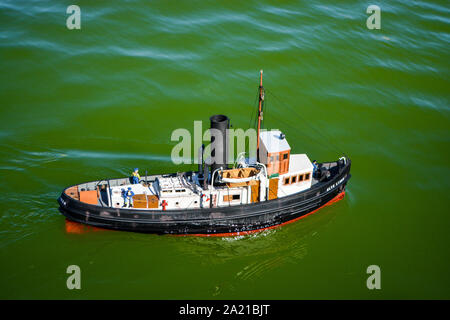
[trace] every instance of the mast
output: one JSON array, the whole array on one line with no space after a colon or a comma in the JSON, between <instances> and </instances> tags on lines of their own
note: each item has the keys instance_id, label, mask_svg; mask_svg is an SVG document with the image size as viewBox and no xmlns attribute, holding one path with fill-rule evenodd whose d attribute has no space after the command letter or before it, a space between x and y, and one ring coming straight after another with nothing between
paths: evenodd
<instances>
[{"instance_id":1,"label":"mast","mask_svg":"<svg viewBox=\"0 0 450 320\"><path fill-rule=\"evenodd\" d=\"M263 114L262 110L264 101L264 97L263 78L263 70L260 70L260 76L259 95L259 102L258 119L257 138L257 159L259 162L259 151L260 137L261 121L263 117Z\"/></svg>"}]
</instances>

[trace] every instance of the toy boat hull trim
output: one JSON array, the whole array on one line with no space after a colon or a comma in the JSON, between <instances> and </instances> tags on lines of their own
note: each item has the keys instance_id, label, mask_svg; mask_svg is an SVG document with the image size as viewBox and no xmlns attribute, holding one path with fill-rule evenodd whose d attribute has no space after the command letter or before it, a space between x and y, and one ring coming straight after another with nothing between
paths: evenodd
<instances>
[{"instance_id":1,"label":"toy boat hull trim","mask_svg":"<svg viewBox=\"0 0 450 320\"><path fill-rule=\"evenodd\" d=\"M286 196L274 199L247 204L220 207L177 210L173 209L167 211L147 209L123 208L112 208L103 205L102 196L99 190L99 204L92 204L80 201L70 195L69 190L75 186L66 188L58 199L61 213L72 221L107 229L146 233L166 234L207 235L234 235L245 234L285 224L299 219L312 213L331 202L344 193L347 182L351 177L350 172L351 162L348 158L344 166L337 166L338 162L331 162L336 164L336 169L326 181L319 182L315 181L309 189ZM114 179L107 180L107 184L126 185L128 179ZM142 179L151 182L161 176L146 176ZM101 185L106 180L91 182L87 184Z\"/></svg>"}]
</instances>

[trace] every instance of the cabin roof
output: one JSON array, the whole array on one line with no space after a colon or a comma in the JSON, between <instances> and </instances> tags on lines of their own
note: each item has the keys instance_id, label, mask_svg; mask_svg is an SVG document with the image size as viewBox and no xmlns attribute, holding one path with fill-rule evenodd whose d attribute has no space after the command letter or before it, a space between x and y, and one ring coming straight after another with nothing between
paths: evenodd
<instances>
[{"instance_id":1,"label":"cabin roof","mask_svg":"<svg viewBox=\"0 0 450 320\"><path fill-rule=\"evenodd\" d=\"M268 153L273 153L287 151L291 149L285 137L281 138L281 131L279 130L272 130L268 131L264 131L260 132L260 140L261 142L265 147Z\"/></svg>"},{"instance_id":2,"label":"cabin roof","mask_svg":"<svg viewBox=\"0 0 450 320\"><path fill-rule=\"evenodd\" d=\"M310 160L306 154L292 154L290 155L289 166L289 173L305 172L309 172L313 170L313 166Z\"/></svg>"}]
</instances>

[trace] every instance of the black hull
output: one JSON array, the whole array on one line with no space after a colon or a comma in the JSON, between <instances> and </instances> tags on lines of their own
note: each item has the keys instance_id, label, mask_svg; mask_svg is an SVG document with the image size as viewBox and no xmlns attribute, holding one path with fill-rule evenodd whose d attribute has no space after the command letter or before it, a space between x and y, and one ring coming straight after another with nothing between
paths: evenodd
<instances>
[{"instance_id":1,"label":"black hull","mask_svg":"<svg viewBox=\"0 0 450 320\"><path fill-rule=\"evenodd\" d=\"M226 207L182 210L160 211L102 207L81 202L69 197L64 191L58 200L61 213L70 220L89 225L102 228L145 233L168 234L220 235L225 234L245 234L283 224L299 219L320 208L328 203L344 192L347 181L351 178L350 171L351 163L349 159L347 164L329 181L316 184L311 189L285 197L272 200L249 204Z\"/></svg>"}]
</instances>

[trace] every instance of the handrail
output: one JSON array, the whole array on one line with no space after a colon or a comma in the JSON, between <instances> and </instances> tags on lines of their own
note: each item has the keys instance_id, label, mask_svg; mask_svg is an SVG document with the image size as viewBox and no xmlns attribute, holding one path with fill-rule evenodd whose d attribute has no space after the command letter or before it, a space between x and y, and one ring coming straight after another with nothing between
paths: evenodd
<instances>
[{"instance_id":1,"label":"handrail","mask_svg":"<svg viewBox=\"0 0 450 320\"><path fill-rule=\"evenodd\" d=\"M111 192L110 181L109 179L107 180L108 186L108 191L107 189L109 196L108 201L109 199L108 207L112 207L112 197Z\"/></svg>"},{"instance_id":2,"label":"handrail","mask_svg":"<svg viewBox=\"0 0 450 320\"><path fill-rule=\"evenodd\" d=\"M222 167L217 169L212 173L211 179L211 183L209 187L209 191L210 205L210 209L212 206L212 190L214 182L214 175L217 171L222 170L224 169ZM207 177L204 177L204 179L207 179Z\"/></svg>"},{"instance_id":3,"label":"handrail","mask_svg":"<svg viewBox=\"0 0 450 320\"><path fill-rule=\"evenodd\" d=\"M222 167L217 169L213 172L211 179L211 182L209 190L211 190L212 186L213 188L214 180L214 174L218 171L224 170L223 169Z\"/></svg>"},{"instance_id":4,"label":"handrail","mask_svg":"<svg viewBox=\"0 0 450 320\"><path fill-rule=\"evenodd\" d=\"M223 183L224 182L231 183L237 183L248 182L254 180L256 180L257 176L258 175L255 175L250 177L244 178L222 178Z\"/></svg>"}]
</instances>

